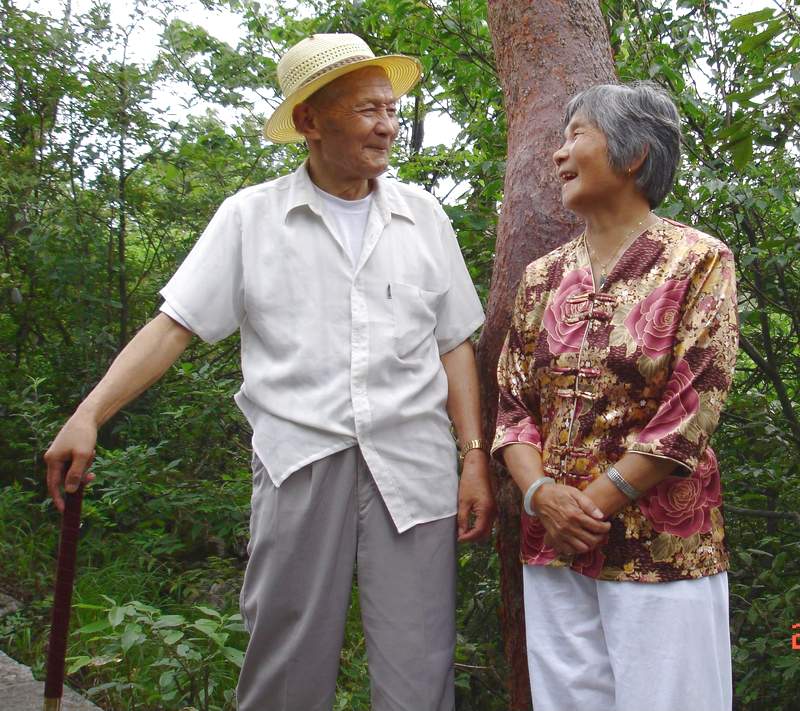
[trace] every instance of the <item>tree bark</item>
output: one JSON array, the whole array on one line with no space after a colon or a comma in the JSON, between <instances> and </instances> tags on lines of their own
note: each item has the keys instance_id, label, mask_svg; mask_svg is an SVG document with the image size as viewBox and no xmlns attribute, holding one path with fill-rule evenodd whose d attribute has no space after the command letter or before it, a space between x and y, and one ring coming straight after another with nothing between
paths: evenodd
<instances>
[{"instance_id":1,"label":"tree bark","mask_svg":"<svg viewBox=\"0 0 800 711\"><path fill-rule=\"evenodd\" d=\"M497 404L496 364L510 321L510 313L517 286L526 265L573 237L581 229L577 218L562 207L552 156L561 143L563 111L568 100L579 91L593 84L616 82L608 34L596 0L539 0L530 3L517 0L489 0L488 15L498 74L503 89L508 128L508 153L503 205L499 221L495 260L484 330L478 346L484 408L484 426L488 437L493 432ZM510 711L531 709L522 600L521 567L519 561L519 493L508 475L498 469L495 473L499 512L497 544L501 567L502 610L501 619L509 670Z\"/></svg>"}]
</instances>

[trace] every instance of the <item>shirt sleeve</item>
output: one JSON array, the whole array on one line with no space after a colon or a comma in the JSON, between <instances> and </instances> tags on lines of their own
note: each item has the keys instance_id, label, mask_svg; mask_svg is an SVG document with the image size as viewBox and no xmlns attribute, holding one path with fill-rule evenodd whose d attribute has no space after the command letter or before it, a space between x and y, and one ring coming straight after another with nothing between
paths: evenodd
<instances>
[{"instance_id":1,"label":"shirt sleeve","mask_svg":"<svg viewBox=\"0 0 800 711\"><path fill-rule=\"evenodd\" d=\"M672 354L673 365L656 413L640 432L628 450L677 461L688 473L693 472L718 423L722 407L731 385L738 347L738 326L735 272L732 254L725 246L709 250L692 275Z\"/></svg>"},{"instance_id":2,"label":"shirt sleeve","mask_svg":"<svg viewBox=\"0 0 800 711\"><path fill-rule=\"evenodd\" d=\"M502 448L510 444L521 443L533 446L541 452L542 446L538 383L531 377L532 353L539 332L540 324L527 318L531 308L528 298L527 271L518 288L513 309L511 325L502 349L497 369L498 391L498 409L495 436L491 451L492 455L502 463Z\"/></svg>"},{"instance_id":3,"label":"shirt sleeve","mask_svg":"<svg viewBox=\"0 0 800 711\"><path fill-rule=\"evenodd\" d=\"M177 323L186 329L191 331L190 327L178 313L165 301L160 307L160 311L168 316L172 319Z\"/></svg>"},{"instance_id":4,"label":"shirt sleeve","mask_svg":"<svg viewBox=\"0 0 800 711\"><path fill-rule=\"evenodd\" d=\"M457 238L445 213L440 211L439 217L442 236L449 273L449 288L438 303L436 313L437 323L435 329L435 335L440 354L446 353L459 345L470 337L484 321L484 313L478 296L461 253Z\"/></svg>"},{"instance_id":5,"label":"shirt sleeve","mask_svg":"<svg viewBox=\"0 0 800 711\"><path fill-rule=\"evenodd\" d=\"M220 207L205 230L184 261L160 293L167 305L166 314L175 316L177 321L209 343L215 343L236 331L244 317L244 312L241 223L234 201L229 198Z\"/></svg>"}]
</instances>

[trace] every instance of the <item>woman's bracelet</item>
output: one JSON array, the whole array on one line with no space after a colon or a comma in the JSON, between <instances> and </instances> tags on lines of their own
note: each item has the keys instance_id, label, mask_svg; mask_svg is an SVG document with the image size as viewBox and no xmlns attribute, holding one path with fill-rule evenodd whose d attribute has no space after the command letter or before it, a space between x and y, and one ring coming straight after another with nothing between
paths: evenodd
<instances>
[{"instance_id":1,"label":"woman's bracelet","mask_svg":"<svg viewBox=\"0 0 800 711\"><path fill-rule=\"evenodd\" d=\"M642 493L627 481L615 467L611 466L606 473L608 477L615 486L620 491L632 501L636 500Z\"/></svg>"},{"instance_id":2,"label":"woman's bracelet","mask_svg":"<svg viewBox=\"0 0 800 711\"><path fill-rule=\"evenodd\" d=\"M531 505L533 497L539 487L545 484L555 484L555 480L550 477L544 476L532 483L525 493L523 505L524 510L529 516L536 517L537 513L533 509Z\"/></svg>"}]
</instances>

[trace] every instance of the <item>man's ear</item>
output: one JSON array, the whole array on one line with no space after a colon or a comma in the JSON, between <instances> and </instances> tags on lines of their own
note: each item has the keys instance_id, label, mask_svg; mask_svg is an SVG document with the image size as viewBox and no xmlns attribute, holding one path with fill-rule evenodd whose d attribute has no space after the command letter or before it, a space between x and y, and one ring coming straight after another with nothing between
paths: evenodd
<instances>
[{"instance_id":1,"label":"man's ear","mask_svg":"<svg viewBox=\"0 0 800 711\"><path fill-rule=\"evenodd\" d=\"M294 107L292 113L293 122L296 130L308 140L319 139L318 121L317 114L313 107L308 102L301 102Z\"/></svg>"}]
</instances>

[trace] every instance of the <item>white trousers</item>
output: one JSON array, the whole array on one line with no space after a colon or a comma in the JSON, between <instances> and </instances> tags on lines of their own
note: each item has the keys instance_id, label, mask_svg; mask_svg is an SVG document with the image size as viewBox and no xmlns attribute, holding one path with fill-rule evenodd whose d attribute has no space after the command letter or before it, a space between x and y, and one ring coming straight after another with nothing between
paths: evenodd
<instances>
[{"instance_id":1,"label":"white trousers","mask_svg":"<svg viewBox=\"0 0 800 711\"><path fill-rule=\"evenodd\" d=\"M523 575L528 660L534 711L730 711L732 704L732 683L727 574L723 573L698 579L659 583L597 581L565 568L524 566Z\"/></svg>"}]
</instances>

